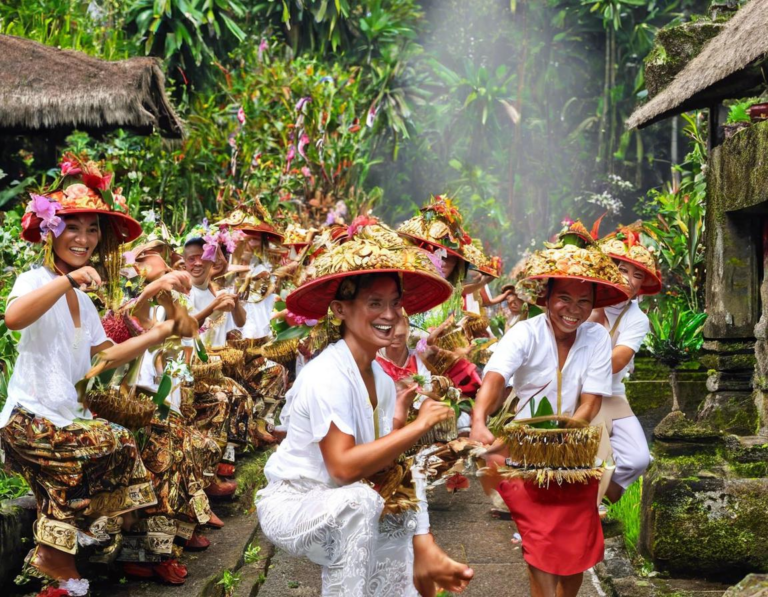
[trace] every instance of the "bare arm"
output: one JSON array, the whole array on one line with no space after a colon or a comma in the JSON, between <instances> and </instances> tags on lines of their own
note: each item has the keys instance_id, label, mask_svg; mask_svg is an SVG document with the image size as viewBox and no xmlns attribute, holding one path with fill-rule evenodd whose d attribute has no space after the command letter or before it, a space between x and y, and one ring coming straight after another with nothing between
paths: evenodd
<instances>
[{"instance_id":1,"label":"bare arm","mask_svg":"<svg viewBox=\"0 0 768 597\"><path fill-rule=\"evenodd\" d=\"M235 296L235 306L232 312L234 322L237 327L242 327L246 324L247 315L243 306L239 299Z\"/></svg>"},{"instance_id":2,"label":"bare arm","mask_svg":"<svg viewBox=\"0 0 768 597\"><path fill-rule=\"evenodd\" d=\"M574 419L578 419L587 422L591 422L597 415L600 410L602 400L602 396L593 394L582 393L580 399L580 404L573 416Z\"/></svg>"},{"instance_id":3,"label":"bare arm","mask_svg":"<svg viewBox=\"0 0 768 597\"><path fill-rule=\"evenodd\" d=\"M332 478L341 485L353 483L370 476L391 465L398 456L413 445L434 425L455 415L450 407L431 400L425 400L415 421L372 442L357 445L354 437L342 432L332 423L327 434L319 443L325 464Z\"/></svg>"},{"instance_id":4,"label":"bare arm","mask_svg":"<svg viewBox=\"0 0 768 597\"><path fill-rule=\"evenodd\" d=\"M138 356L143 354L151 347L162 343L173 331L174 321L167 320L157 325L147 332L116 345L109 341L91 348L91 356L101 353L100 363L93 367L86 377L91 377L98 374L102 371L116 368L131 361Z\"/></svg>"},{"instance_id":5,"label":"bare arm","mask_svg":"<svg viewBox=\"0 0 768 597\"><path fill-rule=\"evenodd\" d=\"M629 363L636 352L629 347L625 346L616 346L612 351L612 373L617 373L624 369Z\"/></svg>"},{"instance_id":6,"label":"bare arm","mask_svg":"<svg viewBox=\"0 0 768 597\"><path fill-rule=\"evenodd\" d=\"M5 314L5 322L8 329L15 331L22 330L33 324L49 310L54 306L56 302L70 290L74 291L70 282L66 276L59 276L44 285L13 300L7 307ZM83 288L87 285L99 286L101 282L99 275L94 268L87 266L70 273L71 277Z\"/></svg>"}]
</instances>

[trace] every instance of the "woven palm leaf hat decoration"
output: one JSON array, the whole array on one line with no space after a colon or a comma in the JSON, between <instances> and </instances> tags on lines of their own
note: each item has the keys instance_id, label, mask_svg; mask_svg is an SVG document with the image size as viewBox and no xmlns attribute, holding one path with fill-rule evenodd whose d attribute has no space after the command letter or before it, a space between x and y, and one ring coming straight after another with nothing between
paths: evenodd
<instances>
[{"instance_id":1,"label":"woven palm leaf hat decoration","mask_svg":"<svg viewBox=\"0 0 768 597\"><path fill-rule=\"evenodd\" d=\"M22 219L22 228L21 237L29 242L38 243L47 239L50 231L57 237L64 228L62 217L71 215L91 213L99 215L111 225L120 243L132 242L142 234L141 225L127 213L126 199L121 195L122 188L111 189L113 178L112 174L105 171L102 163L91 160L86 156L67 153L62 158L60 176L51 186L37 193L31 193L31 200Z\"/></svg>"},{"instance_id":2,"label":"woven palm leaf hat decoration","mask_svg":"<svg viewBox=\"0 0 768 597\"><path fill-rule=\"evenodd\" d=\"M521 299L529 303L545 306L547 284L549 279L574 279L595 283L595 295L594 308L601 308L626 301L629 297L629 291L624 278L611 258L598 247L591 232L587 230L581 222L577 221L567 226L558 236L557 243L544 243L546 248L535 252L527 258L521 279L516 285L515 291ZM598 222L592 231L597 231Z\"/></svg>"},{"instance_id":3,"label":"woven palm leaf hat decoration","mask_svg":"<svg viewBox=\"0 0 768 597\"><path fill-rule=\"evenodd\" d=\"M661 276L656 257L652 251L641 243L641 233L645 231L641 223L637 222L629 226L619 227L618 230L606 236L597 243L600 249L614 259L627 262L642 270L645 274L645 278L638 294L645 295L651 295L658 294L662 288Z\"/></svg>"},{"instance_id":4,"label":"woven palm leaf hat decoration","mask_svg":"<svg viewBox=\"0 0 768 597\"><path fill-rule=\"evenodd\" d=\"M559 386L555 414L514 421L504 427L501 434L509 450L510 467L499 470L503 476L531 480L542 486L557 483L587 482L602 476L602 467L596 465L602 427L587 424L564 415L560 411ZM595 283L595 307L606 306L628 300L628 292L623 277L612 259L597 248L593 235L579 222L575 222L560 233L557 242L531 255L526 261L521 281L516 284L516 291L524 300L544 306L548 279L574 279Z\"/></svg>"},{"instance_id":5,"label":"woven palm leaf hat decoration","mask_svg":"<svg viewBox=\"0 0 768 597\"><path fill-rule=\"evenodd\" d=\"M492 276L494 278L500 278L502 271L502 262L499 256L488 256L484 249L480 239L474 238L470 243L462 247L462 252L466 261L473 267L482 273Z\"/></svg>"},{"instance_id":6,"label":"woven palm leaf hat decoration","mask_svg":"<svg viewBox=\"0 0 768 597\"><path fill-rule=\"evenodd\" d=\"M256 196L237 206L229 215L216 223L219 228L229 228L240 231L247 235L254 236L262 236L267 240L274 243L281 244L285 235L278 228L267 209L263 206Z\"/></svg>"},{"instance_id":7,"label":"woven palm leaf hat decoration","mask_svg":"<svg viewBox=\"0 0 768 597\"><path fill-rule=\"evenodd\" d=\"M451 199L438 195L432 197L429 203L422 207L418 215L404 222L398 228L396 232L421 247L432 252L444 251L446 255L452 255L467 263L467 258L462 249L471 243L471 239L464 229L460 211Z\"/></svg>"},{"instance_id":8,"label":"woven palm leaf hat decoration","mask_svg":"<svg viewBox=\"0 0 768 597\"><path fill-rule=\"evenodd\" d=\"M444 302L451 295L453 288L440 274L431 254L405 242L399 235L373 217L362 216L355 219L349 227L347 234L339 237L334 245L317 256L305 270L306 277L300 286L288 295L286 302L287 308L293 313L313 319L321 319L327 315L330 304L336 297L340 286L348 278L365 274L388 273L398 273L401 283L403 308L410 315L426 311Z\"/></svg>"}]
</instances>

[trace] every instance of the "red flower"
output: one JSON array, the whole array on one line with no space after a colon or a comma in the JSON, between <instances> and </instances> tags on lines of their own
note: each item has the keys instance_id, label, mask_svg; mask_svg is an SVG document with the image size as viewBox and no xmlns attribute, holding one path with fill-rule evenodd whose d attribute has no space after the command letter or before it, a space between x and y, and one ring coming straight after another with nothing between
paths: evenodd
<instances>
[{"instance_id":1,"label":"red flower","mask_svg":"<svg viewBox=\"0 0 768 597\"><path fill-rule=\"evenodd\" d=\"M67 590L56 587L51 586L47 586L47 587L38 593L37 597L67 597L71 594Z\"/></svg>"},{"instance_id":2,"label":"red flower","mask_svg":"<svg viewBox=\"0 0 768 597\"><path fill-rule=\"evenodd\" d=\"M66 159L60 164L62 176L73 176L81 173L82 171L76 162Z\"/></svg>"},{"instance_id":3,"label":"red flower","mask_svg":"<svg viewBox=\"0 0 768 597\"><path fill-rule=\"evenodd\" d=\"M446 486L448 491L454 493L459 490L464 490L469 488L469 481L467 477L459 473L457 473L452 476L448 478L446 482Z\"/></svg>"},{"instance_id":4,"label":"red flower","mask_svg":"<svg viewBox=\"0 0 768 597\"><path fill-rule=\"evenodd\" d=\"M368 216L361 215L354 219L348 228L348 234L349 238L352 238L366 226L378 224L377 218Z\"/></svg>"}]
</instances>

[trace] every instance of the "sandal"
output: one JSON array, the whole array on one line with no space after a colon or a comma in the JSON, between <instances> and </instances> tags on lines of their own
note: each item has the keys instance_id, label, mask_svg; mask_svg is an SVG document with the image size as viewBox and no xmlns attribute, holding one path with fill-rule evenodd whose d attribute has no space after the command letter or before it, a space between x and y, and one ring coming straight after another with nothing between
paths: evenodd
<instances>
[{"instance_id":1,"label":"sandal","mask_svg":"<svg viewBox=\"0 0 768 597\"><path fill-rule=\"evenodd\" d=\"M187 551L195 552L202 551L206 550L211 544L209 540L198 532L196 532L185 542L184 549Z\"/></svg>"},{"instance_id":2,"label":"sandal","mask_svg":"<svg viewBox=\"0 0 768 597\"><path fill-rule=\"evenodd\" d=\"M186 582L187 571L186 567L182 565L175 560L167 560L154 566L153 571L165 582L175 585L180 585Z\"/></svg>"}]
</instances>

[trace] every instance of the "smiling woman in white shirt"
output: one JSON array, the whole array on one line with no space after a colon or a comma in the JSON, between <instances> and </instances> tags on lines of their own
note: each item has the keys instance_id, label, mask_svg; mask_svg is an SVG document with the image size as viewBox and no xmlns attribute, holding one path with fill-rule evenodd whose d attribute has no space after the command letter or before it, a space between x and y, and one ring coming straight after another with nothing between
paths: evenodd
<instances>
[{"instance_id":1,"label":"smiling woman in white shirt","mask_svg":"<svg viewBox=\"0 0 768 597\"><path fill-rule=\"evenodd\" d=\"M104 288L101 275L89 262L98 248L101 264L120 264L119 244L135 239L142 231L137 221L107 205L100 190L110 187L111 175L102 175L97 164L66 155L60 180L41 195L34 194L22 221L22 237L28 241L45 243L44 265L20 274L11 290L5 315L7 328L21 332L16 363L9 383L7 400L0 416L0 437L9 467L23 475L36 495L38 514L34 527L36 547L27 557L24 575L51 578L71 595L84 595L89 588L76 569L75 557L79 544L92 545L108 540L103 531L105 517L123 516L125 526L131 522L130 512L156 503L150 479L139 457L135 440L129 430L97 418L79 401L75 385L89 372L92 357L100 352L108 368L117 367L143 353L149 347L160 343L173 332L174 321L165 322L116 348L107 337L95 306L84 291ZM114 204L119 204L119 196L113 196Z\"/></svg>"},{"instance_id":2,"label":"smiling woman in white shirt","mask_svg":"<svg viewBox=\"0 0 768 597\"><path fill-rule=\"evenodd\" d=\"M602 397L611 395L611 348L608 333L600 324L586 322L594 306L606 306L628 299L622 277L610 259L596 248L590 239L577 242L565 235L560 246L537 252L528 260L524 279L518 285L518 291L530 289L529 301L546 308L545 313L519 323L506 333L486 366L483 384L475 401L471 438L490 445L495 439L487 427L487 417L495 412L503 403L503 392L510 380L519 400L515 418L521 420L533 417L532 402L547 397L556 413L570 418L572 425L588 423L599 413ZM575 597L582 583L584 571L603 559L604 544L597 508L598 470L594 476L575 481L552 482L544 486L523 476L507 480L489 475L484 485L488 489L496 489L508 506L521 534L523 554L528 565L532 594L538 597ZM521 463L506 462L515 468ZM562 476L562 469L553 473Z\"/></svg>"},{"instance_id":3,"label":"smiling woman in white shirt","mask_svg":"<svg viewBox=\"0 0 768 597\"><path fill-rule=\"evenodd\" d=\"M422 501L419 510L381 517L384 501L364 479L388 467L434 425L452 415L450 408L431 400L424 402L415 421L405 425L410 397L396 393L394 382L375 361L377 351L390 343L402 309L411 314L425 311L447 299L452 290L422 251L405 245L394 232L371 220L353 222L350 238L314 259L314 276L287 297L287 308L301 316L319 319L329 310L342 322L342 340L329 346L302 370L287 397L281 418L288 435L264 467L269 484L257 497L257 509L262 530L275 545L292 555L305 557L323 567L323 596L366 595L400 597L419 594L435 595L435 583L448 590L461 590L473 575L468 566L453 561L437 547L431 535L423 486L415 486Z\"/></svg>"}]
</instances>

